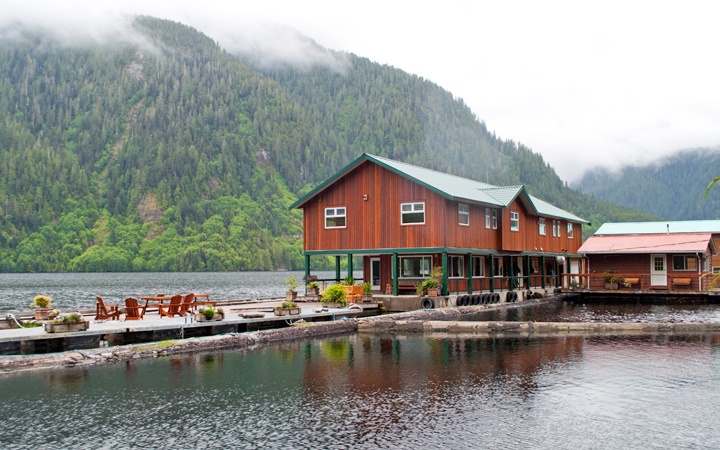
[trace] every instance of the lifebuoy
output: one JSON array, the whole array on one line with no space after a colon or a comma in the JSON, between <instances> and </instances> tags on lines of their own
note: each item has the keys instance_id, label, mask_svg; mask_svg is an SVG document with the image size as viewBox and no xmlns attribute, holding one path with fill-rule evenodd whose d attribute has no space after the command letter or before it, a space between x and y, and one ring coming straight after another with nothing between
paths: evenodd
<instances>
[{"instance_id":1,"label":"lifebuoy","mask_svg":"<svg viewBox=\"0 0 720 450\"><path fill-rule=\"evenodd\" d=\"M422 309L434 309L434 301L431 299L426 297L422 300L421 305Z\"/></svg>"}]
</instances>

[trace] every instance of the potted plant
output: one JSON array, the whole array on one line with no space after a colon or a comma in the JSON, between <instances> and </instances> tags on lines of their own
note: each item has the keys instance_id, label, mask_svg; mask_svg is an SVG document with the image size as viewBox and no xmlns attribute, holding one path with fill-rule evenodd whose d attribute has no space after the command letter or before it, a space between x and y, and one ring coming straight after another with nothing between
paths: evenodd
<instances>
[{"instance_id":1,"label":"potted plant","mask_svg":"<svg viewBox=\"0 0 720 450\"><path fill-rule=\"evenodd\" d=\"M80 314L76 313L69 313L71 314L59 315L56 318L45 324L45 331L49 333L53 333L77 331L83 331L88 329L89 325L89 321L84 320Z\"/></svg>"},{"instance_id":2,"label":"potted plant","mask_svg":"<svg viewBox=\"0 0 720 450\"><path fill-rule=\"evenodd\" d=\"M334 284L325 290L322 294L321 301L325 306L332 307L342 307L347 306L347 302L345 298L346 292L342 284Z\"/></svg>"},{"instance_id":3,"label":"potted plant","mask_svg":"<svg viewBox=\"0 0 720 450\"><path fill-rule=\"evenodd\" d=\"M296 290L299 285L296 275L291 275L286 279L285 283L288 288L286 292L286 301L294 301L297 297L297 292Z\"/></svg>"},{"instance_id":4,"label":"potted plant","mask_svg":"<svg viewBox=\"0 0 720 450\"><path fill-rule=\"evenodd\" d=\"M35 316L36 320L50 320L49 314L51 310L50 307L53 300L48 296L40 294L35 296L30 306L31 307L35 308Z\"/></svg>"},{"instance_id":5,"label":"potted plant","mask_svg":"<svg viewBox=\"0 0 720 450\"><path fill-rule=\"evenodd\" d=\"M439 294L442 278L442 266L435 266L431 272L431 278L425 280L417 286L416 292L418 296L426 295L432 297L437 297Z\"/></svg>"},{"instance_id":6,"label":"potted plant","mask_svg":"<svg viewBox=\"0 0 720 450\"><path fill-rule=\"evenodd\" d=\"M287 300L280 305L274 308L274 313L276 316L293 315L299 315L301 311L301 307L300 309L295 302Z\"/></svg>"},{"instance_id":7,"label":"potted plant","mask_svg":"<svg viewBox=\"0 0 720 450\"><path fill-rule=\"evenodd\" d=\"M614 276L615 272L610 269L606 269L602 272L607 276L604 277L605 285L605 289L611 290L618 289L618 277Z\"/></svg>"},{"instance_id":8,"label":"potted plant","mask_svg":"<svg viewBox=\"0 0 720 450\"><path fill-rule=\"evenodd\" d=\"M363 282L363 302L368 303L372 301L372 287L371 283L367 282Z\"/></svg>"},{"instance_id":9,"label":"potted plant","mask_svg":"<svg viewBox=\"0 0 720 450\"><path fill-rule=\"evenodd\" d=\"M315 297L319 296L319 286L318 281L311 281L306 285L308 295L317 296Z\"/></svg>"},{"instance_id":10,"label":"potted plant","mask_svg":"<svg viewBox=\"0 0 720 450\"><path fill-rule=\"evenodd\" d=\"M199 308L195 316L195 320L199 322L210 321L215 321L224 320L224 310L221 308L217 308L213 305L204 305Z\"/></svg>"}]
</instances>

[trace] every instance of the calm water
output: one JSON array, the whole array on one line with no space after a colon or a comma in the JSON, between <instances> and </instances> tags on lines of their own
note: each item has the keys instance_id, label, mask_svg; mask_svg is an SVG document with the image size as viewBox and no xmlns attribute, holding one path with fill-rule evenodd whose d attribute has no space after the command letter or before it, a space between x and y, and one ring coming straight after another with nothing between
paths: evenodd
<instances>
[{"instance_id":1,"label":"calm water","mask_svg":"<svg viewBox=\"0 0 720 450\"><path fill-rule=\"evenodd\" d=\"M229 351L81 369L39 372L0 377L0 448L6 448L444 448L620 449L625 448L720 448L720 336L664 337L569 337L538 339L514 339L436 338L402 335L388 338L355 336L291 344L248 351Z\"/></svg>"},{"instance_id":2,"label":"calm water","mask_svg":"<svg viewBox=\"0 0 720 450\"><path fill-rule=\"evenodd\" d=\"M494 321L527 321L550 322L651 322L720 323L720 305L714 304L679 305L644 305L633 303L624 303L608 305L596 304L583 304L579 302L558 302L549 304L513 309L507 309L486 311L473 315L467 320Z\"/></svg>"},{"instance_id":3,"label":"calm water","mask_svg":"<svg viewBox=\"0 0 720 450\"><path fill-rule=\"evenodd\" d=\"M289 275L296 275L302 285L303 272L209 272L191 273L156 272L152 273L76 273L0 274L0 312L13 312L30 310L28 306L36 294L48 294L53 300L53 306L61 309L83 307L95 308L95 296L100 294L107 302L118 303L130 296L135 297L167 293L208 292L212 299L227 300L278 297L284 297L286 289L285 281ZM322 278L334 277L334 272L312 272Z\"/></svg>"}]
</instances>

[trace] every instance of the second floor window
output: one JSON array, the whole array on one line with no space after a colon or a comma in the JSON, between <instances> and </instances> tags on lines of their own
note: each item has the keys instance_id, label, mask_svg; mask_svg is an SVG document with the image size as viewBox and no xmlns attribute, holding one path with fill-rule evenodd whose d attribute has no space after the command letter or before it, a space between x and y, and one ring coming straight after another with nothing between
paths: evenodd
<instances>
[{"instance_id":1,"label":"second floor window","mask_svg":"<svg viewBox=\"0 0 720 450\"><path fill-rule=\"evenodd\" d=\"M411 203L401 203L401 225L414 224L424 224L425 222L424 202L415 202Z\"/></svg>"},{"instance_id":2,"label":"second floor window","mask_svg":"<svg viewBox=\"0 0 720 450\"><path fill-rule=\"evenodd\" d=\"M491 227L491 210L490 208L486 208L485 211L485 227L488 229L492 228Z\"/></svg>"},{"instance_id":3,"label":"second floor window","mask_svg":"<svg viewBox=\"0 0 720 450\"><path fill-rule=\"evenodd\" d=\"M539 234L542 235L546 235L546 221L544 218L540 218L539 221Z\"/></svg>"},{"instance_id":4,"label":"second floor window","mask_svg":"<svg viewBox=\"0 0 720 450\"><path fill-rule=\"evenodd\" d=\"M497 229L498 225L497 210L492 210L492 227L493 229Z\"/></svg>"},{"instance_id":5,"label":"second floor window","mask_svg":"<svg viewBox=\"0 0 720 450\"><path fill-rule=\"evenodd\" d=\"M346 228L346 207L335 207L333 208L325 208L325 228Z\"/></svg>"},{"instance_id":6,"label":"second floor window","mask_svg":"<svg viewBox=\"0 0 720 450\"><path fill-rule=\"evenodd\" d=\"M469 226L469 205L465 204L458 204L458 221L459 225Z\"/></svg>"},{"instance_id":7,"label":"second floor window","mask_svg":"<svg viewBox=\"0 0 720 450\"><path fill-rule=\"evenodd\" d=\"M519 231L519 213L515 211L511 211L510 216L510 230L513 231Z\"/></svg>"},{"instance_id":8,"label":"second floor window","mask_svg":"<svg viewBox=\"0 0 720 450\"><path fill-rule=\"evenodd\" d=\"M567 234L568 238L573 238L573 224L571 223L567 223Z\"/></svg>"}]
</instances>

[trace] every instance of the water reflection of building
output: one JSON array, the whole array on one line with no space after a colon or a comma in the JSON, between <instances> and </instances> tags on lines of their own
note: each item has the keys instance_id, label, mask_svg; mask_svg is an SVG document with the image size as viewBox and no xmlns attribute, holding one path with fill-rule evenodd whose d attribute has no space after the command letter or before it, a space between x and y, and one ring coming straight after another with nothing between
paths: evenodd
<instances>
[{"instance_id":1,"label":"water reflection of building","mask_svg":"<svg viewBox=\"0 0 720 450\"><path fill-rule=\"evenodd\" d=\"M441 338L408 339L402 336L366 337L358 336L341 339L346 347L343 360L336 355L331 361L316 345L306 357L303 379L309 394L326 392L329 387L352 390L374 395L386 390L400 390L413 386L440 386L464 383L475 383L501 376L511 375L519 380L516 386L520 393L534 386L533 381L537 372L550 363L569 360L582 352L583 338L570 336L541 339L513 338L492 339L461 336Z\"/></svg>"}]
</instances>

